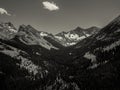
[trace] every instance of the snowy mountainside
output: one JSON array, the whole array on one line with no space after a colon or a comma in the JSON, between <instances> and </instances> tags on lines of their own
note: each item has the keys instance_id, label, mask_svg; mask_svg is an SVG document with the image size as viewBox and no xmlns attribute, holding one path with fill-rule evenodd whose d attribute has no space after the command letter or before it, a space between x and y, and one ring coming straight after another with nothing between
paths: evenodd
<instances>
[{"instance_id":1,"label":"snowy mountainside","mask_svg":"<svg viewBox=\"0 0 120 90\"><path fill-rule=\"evenodd\" d=\"M74 45L80 41L92 35L93 34L94 34L99 31L99 28L95 27L92 27L87 29L83 29L79 27L77 27L77 28L68 32L62 32L55 35L55 36L60 42L62 44L65 46L69 46Z\"/></svg>"}]
</instances>

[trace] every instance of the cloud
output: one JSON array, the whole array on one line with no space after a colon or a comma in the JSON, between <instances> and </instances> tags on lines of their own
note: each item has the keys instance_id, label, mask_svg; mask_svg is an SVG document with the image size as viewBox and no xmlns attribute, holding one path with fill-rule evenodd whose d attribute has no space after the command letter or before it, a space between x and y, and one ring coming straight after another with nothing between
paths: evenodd
<instances>
[{"instance_id":1,"label":"cloud","mask_svg":"<svg viewBox=\"0 0 120 90\"><path fill-rule=\"evenodd\" d=\"M58 6L53 2L44 1L43 3L42 1L42 3L44 7L44 9L46 9L50 11L52 11L59 10L59 6Z\"/></svg>"},{"instance_id":2,"label":"cloud","mask_svg":"<svg viewBox=\"0 0 120 90\"><path fill-rule=\"evenodd\" d=\"M8 13L7 10L3 9L5 8L0 8L0 14L3 15L3 14L6 15L10 16L12 15Z\"/></svg>"}]
</instances>

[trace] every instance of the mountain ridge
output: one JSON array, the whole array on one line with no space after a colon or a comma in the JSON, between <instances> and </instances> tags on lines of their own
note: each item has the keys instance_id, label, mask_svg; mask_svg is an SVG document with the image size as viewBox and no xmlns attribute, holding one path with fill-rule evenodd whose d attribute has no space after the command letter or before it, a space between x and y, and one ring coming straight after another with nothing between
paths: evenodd
<instances>
[{"instance_id":1,"label":"mountain ridge","mask_svg":"<svg viewBox=\"0 0 120 90\"><path fill-rule=\"evenodd\" d=\"M56 39L57 37L59 41L65 46L69 46L74 45L80 41L92 35L93 34L94 34L100 30L99 28L94 26L95 27L86 28L88 29L83 29L79 27L78 27L73 30L66 32L64 32L64 31L55 35Z\"/></svg>"},{"instance_id":2,"label":"mountain ridge","mask_svg":"<svg viewBox=\"0 0 120 90\"><path fill-rule=\"evenodd\" d=\"M25 25L24 24L19 26L19 29L17 30L11 22L8 22L8 23L3 23L3 24L6 24L4 25L5 26L5 28L8 27L7 30L5 30L7 34L8 33L9 34L9 32L10 32L14 34L13 36L12 35L9 37L9 35L6 36L7 37L8 36L9 39L11 37L11 38L14 38L16 35L19 35L25 32L25 33L29 33L30 34L31 31L34 35L38 37L41 37L41 38L43 37L44 38L44 37L51 38L49 40L51 39L54 40L57 43L61 44L62 46L70 46L76 44L78 42L83 39L88 37L88 36L91 36L89 34L94 34L94 32L96 32L96 30L99 30L97 27L94 26L95 27L87 28L87 29L82 29L83 28L77 27L77 28L68 32L66 32L64 31L64 32L59 33L55 35L51 34L51 33L48 33L43 31L38 31L38 30L36 30L34 27L31 26L31 25ZM10 26L11 26L12 29L10 29ZM9 32L7 32L8 29ZM5 26L5 25L7 25L7 26ZM84 32L84 30L86 31ZM62 40L62 38L64 39ZM9 26L9 25L11 25ZM21 32L23 32L21 33ZM85 32L87 32L85 33ZM86 33L88 33L86 34ZM5 35L3 34L3 35ZM2 25L2 24L1 24ZM36 34L37 33L37 34ZM2 35L1 35L2 36Z\"/></svg>"}]
</instances>

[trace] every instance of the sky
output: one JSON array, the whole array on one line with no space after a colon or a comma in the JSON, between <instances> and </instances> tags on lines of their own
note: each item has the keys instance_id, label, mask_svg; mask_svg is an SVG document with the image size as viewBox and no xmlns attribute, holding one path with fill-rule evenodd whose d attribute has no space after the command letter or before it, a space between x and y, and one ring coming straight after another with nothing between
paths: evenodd
<instances>
[{"instance_id":1,"label":"sky","mask_svg":"<svg viewBox=\"0 0 120 90\"><path fill-rule=\"evenodd\" d=\"M35 28L40 31L43 31L55 34L60 32L63 31L69 31L79 26L79 27L84 28L88 28L92 26L104 27L106 25L113 19L120 15L120 0L0 0L0 22L8 22L8 21L12 22L18 29L19 25L25 24L26 25L31 25Z\"/></svg>"}]
</instances>

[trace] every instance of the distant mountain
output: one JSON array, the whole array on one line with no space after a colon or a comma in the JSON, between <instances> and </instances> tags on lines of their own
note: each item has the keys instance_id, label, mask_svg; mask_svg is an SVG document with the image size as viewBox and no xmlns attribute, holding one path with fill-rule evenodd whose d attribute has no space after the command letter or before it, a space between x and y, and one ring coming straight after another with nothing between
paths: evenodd
<instances>
[{"instance_id":1,"label":"distant mountain","mask_svg":"<svg viewBox=\"0 0 120 90\"><path fill-rule=\"evenodd\" d=\"M37 30L32 27L33 26L27 25L28 26L24 25L21 25L18 30L17 30L11 22L7 22L9 23L1 23L0 26L0 39L6 40L10 40L15 38L16 39L17 39L21 42L28 45L39 45L43 47L44 48L49 49L49 50L53 48L53 49L57 49L65 47L63 46L59 43L58 44L57 38L56 40L52 34L51 34L40 31ZM51 39L47 39L43 37L48 37Z\"/></svg>"},{"instance_id":2,"label":"distant mountain","mask_svg":"<svg viewBox=\"0 0 120 90\"><path fill-rule=\"evenodd\" d=\"M51 47L52 47L52 44L54 44L53 46L55 45L56 47L56 44L58 48L63 48L65 46L69 46L74 45L78 42L95 33L100 30L98 29L100 28L94 27L92 27L87 29L83 29L79 27L78 27L74 30L67 32L62 32L56 35L53 35L49 33L41 31L39 31L35 29L31 26L30 25L26 26L27 25L21 25L19 29L17 30L11 22L7 22L9 23L1 23L0 26L0 37L4 39L11 39L15 37L16 36L21 37L19 38L22 42L22 39L24 43L27 42L27 44L31 44L29 43L34 44L32 43L36 44L40 44L40 42L41 41L43 43L42 38L44 41L45 42L52 43L51 45L49 44L50 45L45 44L47 45L44 45L45 43L40 45L45 46L50 49L50 48ZM36 42L34 39L36 38ZM34 35L35 37L33 37ZM31 40L30 38L31 36ZM40 38L41 40L39 40ZM51 46L49 47L49 45ZM28 35L30 36L27 36Z\"/></svg>"},{"instance_id":3,"label":"distant mountain","mask_svg":"<svg viewBox=\"0 0 120 90\"><path fill-rule=\"evenodd\" d=\"M0 23L0 38L5 39L10 39L14 37L14 36L17 32L17 30L11 22L7 22L9 23Z\"/></svg>"},{"instance_id":4,"label":"distant mountain","mask_svg":"<svg viewBox=\"0 0 120 90\"><path fill-rule=\"evenodd\" d=\"M79 27L77 27L77 28L68 32L62 32L55 35L55 36L59 41L62 45L67 46L75 45L76 43L92 35L93 34L94 34L100 30L100 29L96 27L92 27L87 29L83 29Z\"/></svg>"},{"instance_id":5,"label":"distant mountain","mask_svg":"<svg viewBox=\"0 0 120 90\"><path fill-rule=\"evenodd\" d=\"M27 26L24 25L20 26L20 27L16 36L16 38L17 38L23 43L29 45L39 45L45 48L50 50L51 48L55 49L59 49L58 48L54 46L49 42L42 37L40 32L33 28L33 27L29 25Z\"/></svg>"}]
</instances>

